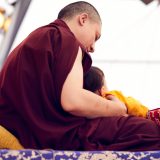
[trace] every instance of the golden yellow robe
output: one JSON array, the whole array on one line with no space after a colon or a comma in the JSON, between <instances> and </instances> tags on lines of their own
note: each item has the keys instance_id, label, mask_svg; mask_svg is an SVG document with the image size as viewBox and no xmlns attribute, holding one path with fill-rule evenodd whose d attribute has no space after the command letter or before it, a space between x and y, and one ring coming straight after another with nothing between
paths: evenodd
<instances>
[{"instance_id":1,"label":"golden yellow robe","mask_svg":"<svg viewBox=\"0 0 160 160\"><path fill-rule=\"evenodd\" d=\"M147 113L149 109L147 108L149 107L147 107L142 104L137 100L132 97L128 97L124 96L122 92L115 90L111 91L110 91L105 94L105 96L109 95L113 95L119 99L120 101L124 102L127 108L128 112L129 115L133 115L135 116L142 117L146 118Z\"/></svg>"},{"instance_id":2,"label":"golden yellow robe","mask_svg":"<svg viewBox=\"0 0 160 160\"><path fill-rule=\"evenodd\" d=\"M20 143L18 139L6 129L2 126L0 124L0 149L12 149L16 150L23 149L23 147Z\"/></svg>"}]
</instances>

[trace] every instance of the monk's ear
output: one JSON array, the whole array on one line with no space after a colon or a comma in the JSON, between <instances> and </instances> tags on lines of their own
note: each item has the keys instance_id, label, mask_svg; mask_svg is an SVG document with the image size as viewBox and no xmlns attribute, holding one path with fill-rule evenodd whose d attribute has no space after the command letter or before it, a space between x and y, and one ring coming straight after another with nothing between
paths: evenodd
<instances>
[{"instance_id":1,"label":"monk's ear","mask_svg":"<svg viewBox=\"0 0 160 160\"><path fill-rule=\"evenodd\" d=\"M83 13L79 15L79 24L82 26L85 24L88 19L89 18L87 13Z\"/></svg>"}]
</instances>

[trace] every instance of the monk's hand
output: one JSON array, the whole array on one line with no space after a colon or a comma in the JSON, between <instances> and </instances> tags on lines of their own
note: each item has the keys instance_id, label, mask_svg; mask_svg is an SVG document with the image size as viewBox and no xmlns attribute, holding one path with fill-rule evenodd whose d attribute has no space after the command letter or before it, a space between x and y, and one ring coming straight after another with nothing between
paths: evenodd
<instances>
[{"instance_id":1,"label":"monk's hand","mask_svg":"<svg viewBox=\"0 0 160 160\"><path fill-rule=\"evenodd\" d=\"M127 108L125 104L116 97L110 94L106 96L107 99L112 101L113 103L114 101L114 105L115 105L117 110L114 111L117 112L117 115L128 116L127 112Z\"/></svg>"}]
</instances>

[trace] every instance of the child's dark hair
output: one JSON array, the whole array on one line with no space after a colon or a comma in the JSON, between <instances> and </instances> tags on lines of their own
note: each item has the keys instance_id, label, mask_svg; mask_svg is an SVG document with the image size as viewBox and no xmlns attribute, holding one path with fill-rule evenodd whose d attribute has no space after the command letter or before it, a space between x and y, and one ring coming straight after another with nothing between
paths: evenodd
<instances>
[{"instance_id":1,"label":"child's dark hair","mask_svg":"<svg viewBox=\"0 0 160 160\"><path fill-rule=\"evenodd\" d=\"M84 80L83 84L83 88L92 92L96 92L97 90L101 89L104 84L104 74L102 70L97 67L93 66L91 66L90 70L85 74L83 80Z\"/></svg>"}]
</instances>

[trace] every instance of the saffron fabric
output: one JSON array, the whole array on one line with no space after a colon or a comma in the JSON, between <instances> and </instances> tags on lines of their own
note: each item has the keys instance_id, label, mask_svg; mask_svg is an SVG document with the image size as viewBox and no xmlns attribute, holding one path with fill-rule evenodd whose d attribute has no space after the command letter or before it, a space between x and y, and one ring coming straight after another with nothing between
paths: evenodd
<instances>
[{"instance_id":1,"label":"saffron fabric","mask_svg":"<svg viewBox=\"0 0 160 160\"><path fill-rule=\"evenodd\" d=\"M24 149L22 145L19 143L18 139L7 130L2 126L0 126L0 149L12 149L17 150Z\"/></svg>"},{"instance_id":2,"label":"saffron fabric","mask_svg":"<svg viewBox=\"0 0 160 160\"><path fill-rule=\"evenodd\" d=\"M132 97L129 96L129 97L122 95L124 94L120 91L115 90L111 91L110 90L107 94L106 92L106 95L110 94L115 96L120 100L126 105L128 114L132 115L146 118L147 116L148 111L149 111L148 107L145 106L137 100Z\"/></svg>"}]
</instances>

